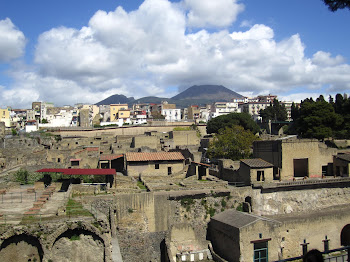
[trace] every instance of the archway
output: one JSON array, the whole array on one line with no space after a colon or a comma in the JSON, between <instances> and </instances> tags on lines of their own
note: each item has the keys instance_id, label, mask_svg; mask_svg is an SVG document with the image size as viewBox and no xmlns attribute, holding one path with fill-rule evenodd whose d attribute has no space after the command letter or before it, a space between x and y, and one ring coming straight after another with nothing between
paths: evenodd
<instances>
[{"instance_id":1,"label":"archway","mask_svg":"<svg viewBox=\"0 0 350 262\"><path fill-rule=\"evenodd\" d=\"M53 244L53 251L52 256L59 261L70 261L74 262L85 261L106 261L105 244L103 239L95 233L85 229L79 228L74 229L69 229L64 232L57 237Z\"/></svg>"},{"instance_id":2,"label":"archway","mask_svg":"<svg viewBox=\"0 0 350 262\"><path fill-rule=\"evenodd\" d=\"M348 225L344 226L341 232L341 245L344 246L350 246L350 224L346 224Z\"/></svg>"},{"instance_id":3,"label":"archway","mask_svg":"<svg viewBox=\"0 0 350 262\"><path fill-rule=\"evenodd\" d=\"M249 212L250 211L251 213L252 209L252 198L249 196L248 195L245 199L245 203L248 203L249 205L249 210L248 210L244 212Z\"/></svg>"},{"instance_id":4,"label":"archway","mask_svg":"<svg viewBox=\"0 0 350 262\"><path fill-rule=\"evenodd\" d=\"M20 262L37 261L42 261L43 257L43 250L40 241L35 237L30 235L24 234L14 235L7 239L3 241L0 247L0 253L1 261L5 262L8 261L16 261Z\"/></svg>"}]
</instances>

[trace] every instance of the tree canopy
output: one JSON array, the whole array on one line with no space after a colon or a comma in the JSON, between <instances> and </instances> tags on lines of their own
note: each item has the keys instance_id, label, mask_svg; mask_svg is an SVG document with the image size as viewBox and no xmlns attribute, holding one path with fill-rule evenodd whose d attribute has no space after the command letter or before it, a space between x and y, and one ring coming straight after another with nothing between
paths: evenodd
<instances>
[{"instance_id":1,"label":"tree canopy","mask_svg":"<svg viewBox=\"0 0 350 262\"><path fill-rule=\"evenodd\" d=\"M251 151L252 143L259 138L250 131L244 129L242 126L234 125L231 127L226 127L220 130L218 134L216 134L213 140L210 144L208 150L208 156L211 158L224 158L228 159L237 160L244 158L249 158L251 155Z\"/></svg>"},{"instance_id":2,"label":"tree canopy","mask_svg":"<svg viewBox=\"0 0 350 262\"><path fill-rule=\"evenodd\" d=\"M274 121L283 121L287 120L287 112L285 106L280 104L280 102L276 99L274 99L273 103L270 103L270 106L269 106L264 109L260 110L260 116L262 117L263 121L264 122L268 122L269 120Z\"/></svg>"},{"instance_id":3,"label":"tree canopy","mask_svg":"<svg viewBox=\"0 0 350 262\"><path fill-rule=\"evenodd\" d=\"M316 138L322 140L327 137L340 138L350 138L350 99L346 98L339 94L337 94L335 102L330 95L329 103L321 96L314 101L313 99L306 99L301 103L300 108L292 107L292 117L294 121L294 128L299 136L307 138Z\"/></svg>"},{"instance_id":4,"label":"tree canopy","mask_svg":"<svg viewBox=\"0 0 350 262\"><path fill-rule=\"evenodd\" d=\"M253 134L258 133L260 129L258 125L257 124L248 113L230 113L230 114L219 116L208 121L207 126L207 133L219 133L219 130L224 128L227 127L233 127L231 126L237 125L241 126L246 130L250 130Z\"/></svg>"},{"instance_id":5,"label":"tree canopy","mask_svg":"<svg viewBox=\"0 0 350 262\"><path fill-rule=\"evenodd\" d=\"M337 11L338 9L342 9L346 8L350 9L350 0L323 0L323 2L327 5L329 9L333 12Z\"/></svg>"}]
</instances>

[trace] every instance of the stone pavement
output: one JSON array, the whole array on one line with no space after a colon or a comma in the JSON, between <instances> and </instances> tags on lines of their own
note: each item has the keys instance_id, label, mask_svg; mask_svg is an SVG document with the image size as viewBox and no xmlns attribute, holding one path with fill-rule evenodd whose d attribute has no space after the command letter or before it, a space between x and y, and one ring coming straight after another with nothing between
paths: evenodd
<instances>
[{"instance_id":1,"label":"stone pavement","mask_svg":"<svg viewBox=\"0 0 350 262\"><path fill-rule=\"evenodd\" d=\"M20 186L22 187L8 189L0 195L0 224L6 223L7 224L17 224L21 222L24 214L44 217L55 216L59 207L65 205L68 196L67 192L58 192L56 188L52 188L48 194L48 189L36 189L32 186Z\"/></svg>"}]
</instances>

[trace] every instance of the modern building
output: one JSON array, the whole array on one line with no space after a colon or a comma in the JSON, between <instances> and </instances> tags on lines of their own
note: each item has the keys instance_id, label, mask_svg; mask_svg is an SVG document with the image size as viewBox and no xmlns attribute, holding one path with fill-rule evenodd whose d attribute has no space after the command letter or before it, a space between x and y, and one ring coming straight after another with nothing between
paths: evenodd
<instances>
[{"instance_id":1,"label":"modern building","mask_svg":"<svg viewBox=\"0 0 350 262\"><path fill-rule=\"evenodd\" d=\"M128 105L126 104L111 104L110 107L110 122L118 122L118 119L123 118L128 114L128 118L129 116L130 118L130 110L129 113L125 112L128 110ZM120 113L119 115L119 111L121 111Z\"/></svg>"}]
</instances>

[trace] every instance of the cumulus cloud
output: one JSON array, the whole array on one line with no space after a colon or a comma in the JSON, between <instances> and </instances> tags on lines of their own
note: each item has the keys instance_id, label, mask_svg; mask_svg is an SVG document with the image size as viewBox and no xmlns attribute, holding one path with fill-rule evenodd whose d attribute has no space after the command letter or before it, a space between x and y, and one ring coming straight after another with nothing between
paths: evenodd
<instances>
[{"instance_id":1,"label":"cumulus cloud","mask_svg":"<svg viewBox=\"0 0 350 262\"><path fill-rule=\"evenodd\" d=\"M324 66L334 66L339 65L345 62L345 60L342 56L338 55L336 57L332 58L330 53L329 52L317 51L313 56L312 61L315 65Z\"/></svg>"},{"instance_id":2,"label":"cumulus cloud","mask_svg":"<svg viewBox=\"0 0 350 262\"><path fill-rule=\"evenodd\" d=\"M19 30L18 30L9 18L7 18L3 20L0 20L0 63L3 62L7 62L11 60L19 57L23 55L24 49L26 42L26 40L24 34Z\"/></svg>"},{"instance_id":3,"label":"cumulus cloud","mask_svg":"<svg viewBox=\"0 0 350 262\"><path fill-rule=\"evenodd\" d=\"M199 1L186 0L177 5L166 0L145 0L136 11L127 12L121 7L117 7L114 11L108 12L101 10L94 14L87 25L79 29L63 27L54 28L41 34L36 45L33 69L13 68L12 75L15 83L13 88L2 92L3 99L8 99L8 103L27 104L34 100L52 101L59 105L81 102L95 103L113 94L122 94L135 97L150 96L168 97L168 87L178 86L182 90L192 85L207 84L221 84L238 92L254 95L272 93L287 97L295 87L304 87L304 92L317 93L317 88L327 86L329 92L342 92L349 89L350 77L350 67L341 56L336 56L320 51L310 58L305 55L305 47L300 36L296 34L277 42L272 28L262 24L255 24L241 31L231 31L228 27L209 31L204 28L194 32L189 32L188 28L194 25L190 18L191 11L194 17L203 17L201 26L206 27L213 24L208 16L205 21L205 10L210 9L206 1L202 11L197 11ZM222 12L223 16L230 17L224 22L217 21L216 26L230 26L241 10L236 1L221 1L222 5L235 5L236 11L230 15L226 15L225 10L214 9L213 15ZM17 100L19 93L22 100Z\"/></svg>"},{"instance_id":4,"label":"cumulus cloud","mask_svg":"<svg viewBox=\"0 0 350 262\"><path fill-rule=\"evenodd\" d=\"M189 27L225 27L229 26L236 21L238 14L244 10L244 5L237 3L239 1L233 0L217 0L213 1L209 0L184 0L184 6L189 10L187 14L188 24Z\"/></svg>"}]
</instances>

